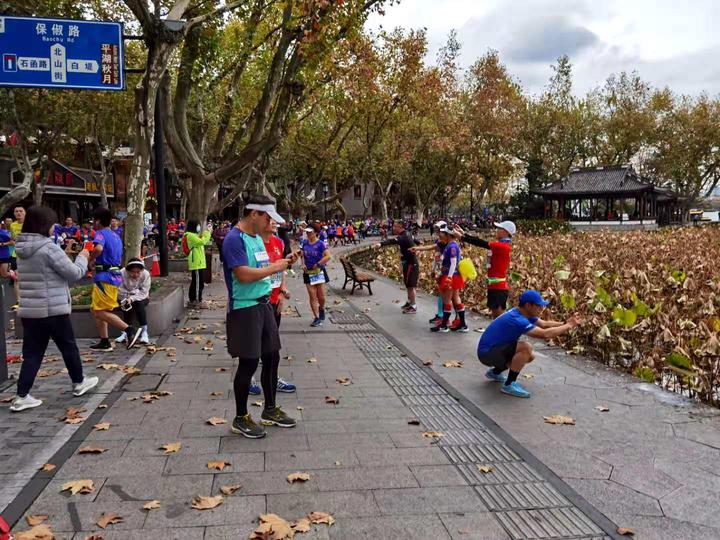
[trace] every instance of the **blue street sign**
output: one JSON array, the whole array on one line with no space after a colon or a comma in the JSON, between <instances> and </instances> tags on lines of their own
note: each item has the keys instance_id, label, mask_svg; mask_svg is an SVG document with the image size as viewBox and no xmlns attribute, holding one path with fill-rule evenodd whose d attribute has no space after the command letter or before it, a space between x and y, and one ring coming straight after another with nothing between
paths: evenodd
<instances>
[{"instance_id":1,"label":"blue street sign","mask_svg":"<svg viewBox=\"0 0 720 540\"><path fill-rule=\"evenodd\" d=\"M77 20L0 16L0 57L2 61L0 68L0 86L17 87L35 87L100 90L124 90L124 74L123 27L121 23Z\"/></svg>"}]
</instances>

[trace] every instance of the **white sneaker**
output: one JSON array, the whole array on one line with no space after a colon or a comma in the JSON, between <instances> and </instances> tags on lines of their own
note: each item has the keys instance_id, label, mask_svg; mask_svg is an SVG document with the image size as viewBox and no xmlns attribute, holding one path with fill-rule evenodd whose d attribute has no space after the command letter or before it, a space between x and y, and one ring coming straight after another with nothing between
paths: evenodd
<instances>
[{"instance_id":1,"label":"white sneaker","mask_svg":"<svg viewBox=\"0 0 720 540\"><path fill-rule=\"evenodd\" d=\"M73 395L77 397L84 394L97 385L99 381L98 377L84 377L83 382L73 385Z\"/></svg>"},{"instance_id":2,"label":"white sneaker","mask_svg":"<svg viewBox=\"0 0 720 540\"><path fill-rule=\"evenodd\" d=\"M126 332L123 331L118 338L115 339L115 342L118 343L123 343L127 340L127 336Z\"/></svg>"},{"instance_id":3,"label":"white sneaker","mask_svg":"<svg viewBox=\"0 0 720 540\"><path fill-rule=\"evenodd\" d=\"M149 342L149 337L147 329L147 325L142 327L142 332L140 337L139 340L141 344L148 344Z\"/></svg>"},{"instance_id":4,"label":"white sneaker","mask_svg":"<svg viewBox=\"0 0 720 540\"><path fill-rule=\"evenodd\" d=\"M40 406L43 402L40 400L33 397L29 394L24 397L16 396L13 400L10 409L13 412L19 412L23 410Z\"/></svg>"}]
</instances>

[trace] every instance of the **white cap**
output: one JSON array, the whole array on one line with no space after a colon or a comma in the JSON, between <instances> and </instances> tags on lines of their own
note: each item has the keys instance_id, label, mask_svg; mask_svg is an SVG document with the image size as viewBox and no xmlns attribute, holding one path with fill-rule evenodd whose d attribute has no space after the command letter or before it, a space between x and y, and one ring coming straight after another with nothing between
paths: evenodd
<instances>
[{"instance_id":1,"label":"white cap","mask_svg":"<svg viewBox=\"0 0 720 540\"><path fill-rule=\"evenodd\" d=\"M456 234L454 230L449 228L447 225L444 225L443 227L439 229L439 233L440 232L455 236Z\"/></svg>"},{"instance_id":2,"label":"white cap","mask_svg":"<svg viewBox=\"0 0 720 540\"><path fill-rule=\"evenodd\" d=\"M311 227L308 227L303 230L306 232L315 232L315 229Z\"/></svg>"},{"instance_id":3,"label":"white cap","mask_svg":"<svg viewBox=\"0 0 720 540\"><path fill-rule=\"evenodd\" d=\"M504 222L494 223L495 228L496 227L502 229L509 233L511 236L515 234L517 229L516 230L516 226L513 222L509 221L502 221Z\"/></svg>"},{"instance_id":4,"label":"white cap","mask_svg":"<svg viewBox=\"0 0 720 540\"><path fill-rule=\"evenodd\" d=\"M263 205L259 204L255 204L251 203L246 205L245 208L247 209L265 212L269 215L272 220L279 224L284 224L285 220L278 214L274 205L270 204Z\"/></svg>"},{"instance_id":5,"label":"white cap","mask_svg":"<svg viewBox=\"0 0 720 540\"><path fill-rule=\"evenodd\" d=\"M442 220L437 222L434 225L435 228L442 229L443 227L447 227L447 222Z\"/></svg>"}]
</instances>

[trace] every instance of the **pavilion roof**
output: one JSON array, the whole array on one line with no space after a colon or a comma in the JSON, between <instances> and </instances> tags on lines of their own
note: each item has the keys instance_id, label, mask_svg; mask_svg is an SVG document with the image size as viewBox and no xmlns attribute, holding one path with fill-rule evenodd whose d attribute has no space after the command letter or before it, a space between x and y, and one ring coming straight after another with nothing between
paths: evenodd
<instances>
[{"instance_id":1,"label":"pavilion roof","mask_svg":"<svg viewBox=\"0 0 720 540\"><path fill-rule=\"evenodd\" d=\"M542 189L534 190L536 194L553 197L591 196L628 196L656 189L653 183L638 176L631 165L622 165L618 166L603 166L571 170L568 176Z\"/></svg>"}]
</instances>

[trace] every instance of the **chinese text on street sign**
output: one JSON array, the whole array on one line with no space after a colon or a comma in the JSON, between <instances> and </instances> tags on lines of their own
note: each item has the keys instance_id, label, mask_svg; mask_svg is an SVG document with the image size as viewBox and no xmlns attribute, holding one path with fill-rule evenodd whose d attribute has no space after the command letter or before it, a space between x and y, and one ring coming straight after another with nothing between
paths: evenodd
<instances>
[{"instance_id":1,"label":"chinese text on street sign","mask_svg":"<svg viewBox=\"0 0 720 540\"><path fill-rule=\"evenodd\" d=\"M102 90L120 90L124 89L122 24L109 22L0 16L0 57L2 61L0 68L0 86L19 87L39 87Z\"/></svg>"}]
</instances>

